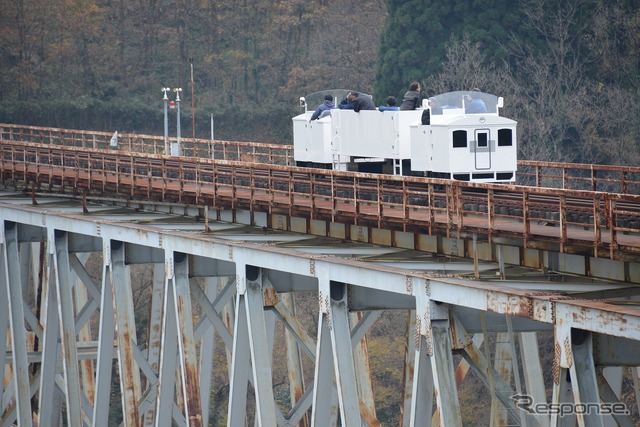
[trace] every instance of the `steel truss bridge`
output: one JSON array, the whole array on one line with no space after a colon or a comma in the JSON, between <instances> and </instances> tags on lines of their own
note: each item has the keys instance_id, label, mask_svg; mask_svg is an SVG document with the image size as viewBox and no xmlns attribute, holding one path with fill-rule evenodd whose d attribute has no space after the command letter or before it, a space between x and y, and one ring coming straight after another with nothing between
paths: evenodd
<instances>
[{"instance_id":1,"label":"steel truss bridge","mask_svg":"<svg viewBox=\"0 0 640 427\"><path fill-rule=\"evenodd\" d=\"M393 331L404 340L402 396L396 396L401 426L462 426L467 402L460 394L469 371L485 385L483 422L492 426L639 426L640 308L636 299L640 292L640 168L520 161L517 185L488 185L430 179L298 168L292 165L292 146L184 139L182 157L164 155L167 140L153 136L120 135L115 147L107 133L2 124L0 128L0 353L5 355L0 401L0 426L109 426L207 426L222 422L228 426L379 426L376 393L367 345L379 319L392 312L407 317L407 330ZM211 397L218 371L230 386L223 405L215 405Z\"/></svg>"}]
</instances>

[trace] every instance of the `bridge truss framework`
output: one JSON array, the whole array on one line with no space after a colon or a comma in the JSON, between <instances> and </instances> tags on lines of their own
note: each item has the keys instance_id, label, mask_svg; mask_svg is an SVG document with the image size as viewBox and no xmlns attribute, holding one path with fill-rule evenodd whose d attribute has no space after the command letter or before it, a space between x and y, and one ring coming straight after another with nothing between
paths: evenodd
<instances>
[{"instance_id":1,"label":"bridge truss framework","mask_svg":"<svg viewBox=\"0 0 640 427\"><path fill-rule=\"evenodd\" d=\"M483 380L493 396L492 425L604 425L609 417L593 414L567 417L532 415L514 405L513 394L526 394L546 404L544 373L553 370L553 405L565 402L618 404L622 366L639 366L640 318L636 307L614 302L614 298L636 296L636 287L622 280L568 279L561 284L512 275L509 269L518 248L474 242L477 255L495 249L500 253L498 262L431 257L416 263L415 252L373 245L282 231L283 217L236 211L220 211L212 222L197 222L202 210L165 205L88 204L56 198L30 198L7 192L0 200L2 261L0 265L0 343L6 352L1 424L59 425L63 407L68 425L109 425L114 408L108 405L116 362L124 425L171 425L210 425L211 369L228 369L229 383L227 426L245 425L248 398L255 395L255 422L261 426L330 425L378 425L366 354L365 334L384 310L403 310L411 312L411 330L406 335L406 383L403 397L403 425L462 425L458 384L470 368ZM142 263L154 271L147 318L141 320L135 311L131 269ZM313 336L295 314L295 295L310 292L317 296L317 329ZM291 401L286 410L274 395L273 362L286 357ZM553 330L554 348L553 366L542 366L535 333ZM539 252L543 265L571 266L573 256ZM453 238L422 236L453 252L457 245L470 244ZM214 331L221 338L229 358L222 365L216 364ZM273 347L276 322L287 330L286 349ZM100 279L93 278L86 263L96 253L102 264ZM493 358L483 337L490 333L499 333ZM312 381L304 383L303 358L313 362ZM145 342L138 341L139 322L148 322L149 333ZM634 426L631 415L617 414L614 422L623 426ZM623 263L607 260L612 277ZM625 265L626 274L634 276L634 266ZM637 382L637 368L631 370Z\"/></svg>"}]
</instances>

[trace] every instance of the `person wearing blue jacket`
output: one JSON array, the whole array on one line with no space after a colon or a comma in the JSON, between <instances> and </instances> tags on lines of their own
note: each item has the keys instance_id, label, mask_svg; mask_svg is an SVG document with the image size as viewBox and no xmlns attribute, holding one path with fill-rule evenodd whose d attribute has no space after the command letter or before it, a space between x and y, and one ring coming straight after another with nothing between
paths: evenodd
<instances>
[{"instance_id":1,"label":"person wearing blue jacket","mask_svg":"<svg viewBox=\"0 0 640 427\"><path fill-rule=\"evenodd\" d=\"M380 111L399 111L399 107L397 105L397 101L395 97L394 96L389 96L387 99L386 104L387 105L378 107L379 112Z\"/></svg>"},{"instance_id":2,"label":"person wearing blue jacket","mask_svg":"<svg viewBox=\"0 0 640 427\"><path fill-rule=\"evenodd\" d=\"M317 119L321 116L324 111L328 111L335 108L332 95L328 94L324 96L324 102L317 107L310 119L312 121Z\"/></svg>"},{"instance_id":3,"label":"person wearing blue jacket","mask_svg":"<svg viewBox=\"0 0 640 427\"><path fill-rule=\"evenodd\" d=\"M466 105L465 112L466 114L470 114L487 113L487 108L485 103L479 96L479 89L473 88L471 92L465 96L465 100L469 103Z\"/></svg>"}]
</instances>

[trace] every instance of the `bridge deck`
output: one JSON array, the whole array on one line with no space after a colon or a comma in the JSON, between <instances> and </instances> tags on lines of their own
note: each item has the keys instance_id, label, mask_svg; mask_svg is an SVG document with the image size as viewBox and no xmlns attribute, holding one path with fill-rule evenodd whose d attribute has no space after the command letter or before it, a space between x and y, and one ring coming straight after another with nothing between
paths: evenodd
<instances>
[{"instance_id":1,"label":"bridge deck","mask_svg":"<svg viewBox=\"0 0 640 427\"><path fill-rule=\"evenodd\" d=\"M479 184L423 178L318 170L267 164L216 160L69 147L53 147L49 145L4 141L0 148L2 178L30 191L53 191L92 197L109 195L134 200L153 200L213 207L219 209L240 208L255 212L279 213L385 229L462 237L476 233L491 241L501 238L519 239L524 248L550 247L561 253L576 253L621 260L636 259L640 251L640 195L496 184Z\"/></svg>"}]
</instances>

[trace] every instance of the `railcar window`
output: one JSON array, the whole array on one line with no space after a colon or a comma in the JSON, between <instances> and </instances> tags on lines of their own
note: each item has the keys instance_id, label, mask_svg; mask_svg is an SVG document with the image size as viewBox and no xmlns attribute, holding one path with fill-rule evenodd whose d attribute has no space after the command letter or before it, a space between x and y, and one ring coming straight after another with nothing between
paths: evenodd
<instances>
[{"instance_id":1,"label":"railcar window","mask_svg":"<svg viewBox=\"0 0 640 427\"><path fill-rule=\"evenodd\" d=\"M488 145L488 134L483 132L479 132L477 136L477 146L480 147L487 147Z\"/></svg>"},{"instance_id":2,"label":"railcar window","mask_svg":"<svg viewBox=\"0 0 640 427\"><path fill-rule=\"evenodd\" d=\"M510 129L499 129L498 132L498 146L513 146L512 130Z\"/></svg>"},{"instance_id":3,"label":"railcar window","mask_svg":"<svg viewBox=\"0 0 640 427\"><path fill-rule=\"evenodd\" d=\"M456 148L462 148L467 147L467 131L461 130L455 130L457 131L453 131L453 147Z\"/></svg>"}]
</instances>

